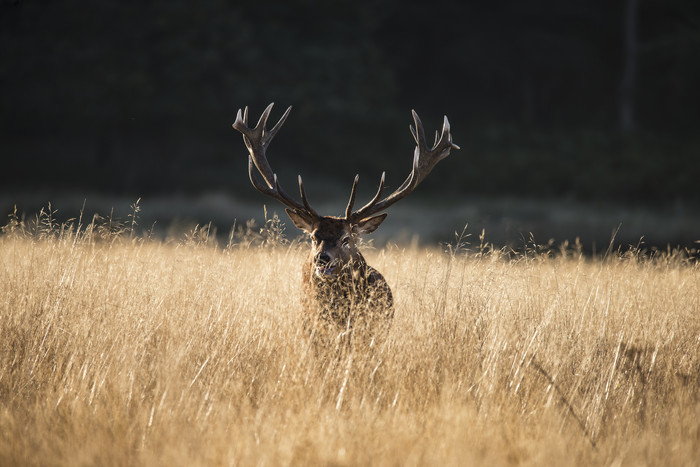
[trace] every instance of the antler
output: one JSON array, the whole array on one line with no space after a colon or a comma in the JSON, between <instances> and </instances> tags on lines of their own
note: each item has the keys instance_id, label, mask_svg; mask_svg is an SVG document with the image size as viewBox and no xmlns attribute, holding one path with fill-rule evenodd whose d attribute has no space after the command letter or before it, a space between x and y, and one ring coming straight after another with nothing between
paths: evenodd
<instances>
[{"instance_id":1,"label":"antler","mask_svg":"<svg viewBox=\"0 0 700 467\"><path fill-rule=\"evenodd\" d=\"M425 178L437 163L449 155L451 149L461 149L452 140L449 121L445 115L441 133L435 132L435 141L432 148L428 148L422 123L416 112L412 110L415 127L409 127L416 143L414 154L412 170L404 182L395 191L385 198L379 201L385 185L385 171L382 174L377 192L371 201L357 211L352 211L355 199L358 176L354 180L349 202L346 209L346 220L353 222L357 222L379 212L383 211L412 192Z\"/></svg>"},{"instance_id":2,"label":"antler","mask_svg":"<svg viewBox=\"0 0 700 467\"><path fill-rule=\"evenodd\" d=\"M306 197L301 176L297 177L303 205L286 194L279 183L277 176L272 170L267 160L266 151L271 141L284 123L290 112L292 107L288 107L284 114L269 132L265 127L274 103L271 103L263 112L258 122L254 128L248 127L248 107L244 107L243 114L239 108L233 128L242 133L244 142L250 154L248 168L250 180L254 187L262 193L276 199L285 205L299 212L305 212L315 217L319 217L309 204ZM264 181L264 184L259 181L253 170L254 164Z\"/></svg>"}]
</instances>

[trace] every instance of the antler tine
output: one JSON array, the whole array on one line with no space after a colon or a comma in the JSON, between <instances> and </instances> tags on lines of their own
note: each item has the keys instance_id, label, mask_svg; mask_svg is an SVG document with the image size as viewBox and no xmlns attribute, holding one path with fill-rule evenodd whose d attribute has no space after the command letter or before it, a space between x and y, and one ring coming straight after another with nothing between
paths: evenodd
<instances>
[{"instance_id":1,"label":"antler tine","mask_svg":"<svg viewBox=\"0 0 700 467\"><path fill-rule=\"evenodd\" d=\"M310 213L317 217L319 217L315 210L312 208L308 202L303 185L302 179L301 175L298 175L298 182L300 193L305 209Z\"/></svg>"},{"instance_id":2,"label":"antler tine","mask_svg":"<svg viewBox=\"0 0 700 467\"><path fill-rule=\"evenodd\" d=\"M452 142L451 129L449 121L447 117L448 116L444 116L443 131L443 137L446 133L448 141L451 147L451 148L458 149L462 149L457 145ZM442 135L441 138L442 140Z\"/></svg>"},{"instance_id":3,"label":"antler tine","mask_svg":"<svg viewBox=\"0 0 700 467\"><path fill-rule=\"evenodd\" d=\"M349 200L348 204L346 208L345 215L346 220L350 220L351 218L352 211L356 196L356 190L357 184L359 180L359 174L357 174L354 179Z\"/></svg>"},{"instance_id":4,"label":"antler tine","mask_svg":"<svg viewBox=\"0 0 700 467\"><path fill-rule=\"evenodd\" d=\"M425 134L423 125L421 120L416 112L412 108L411 112L414 120L415 127L412 132L415 140L416 140L417 145L421 146L421 142L425 147Z\"/></svg>"},{"instance_id":5,"label":"antler tine","mask_svg":"<svg viewBox=\"0 0 700 467\"><path fill-rule=\"evenodd\" d=\"M285 193L278 181L277 175L275 173L274 178L275 190L279 195L278 199L284 204L297 210L303 212L307 212L315 217L319 217L315 210L308 203L303 186L300 174L298 177L300 191L303 203L303 207L299 205L300 204Z\"/></svg>"},{"instance_id":6,"label":"antler tine","mask_svg":"<svg viewBox=\"0 0 700 467\"><path fill-rule=\"evenodd\" d=\"M255 175L253 170L254 164L253 160L251 156L249 156L248 170L249 174L249 178L254 187L259 191L264 194L269 196L276 197L275 191L266 184L260 183Z\"/></svg>"},{"instance_id":7,"label":"antler tine","mask_svg":"<svg viewBox=\"0 0 700 467\"><path fill-rule=\"evenodd\" d=\"M368 204L373 205L378 201L381 196L383 190L385 186L385 179L386 173L384 170L380 178L380 181L377 192L373 198Z\"/></svg>"},{"instance_id":8,"label":"antler tine","mask_svg":"<svg viewBox=\"0 0 700 467\"><path fill-rule=\"evenodd\" d=\"M439 140L435 144L433 148L435 148L439 145L444 141L446 141L450 148L461 149L460 147L452 142L452 138L450 130L451 130L450 124L447 116L444 116L443 126L441 134Z\"/></svg>"},{"instance_id":9,"label":"antler tine","mask_svg":"<svg viewBox=\"0 0 700 467\"><path fill-rule=\"evenodd\" d=\"M427 146L423 125L417 113L412 109L412 114L415 126L408 125L416 144L411 172L401 185L392 193L383 200L379 201L384 184L384 173L380 184L379 189L372 201L350 215L354 221L361 220L386 209L412 192L426 177L437 163L449 155L451 149L460 149L457 145L452 143L449 122L446 116L444 117L442 131L436 133L435 142L431 148Z\"/></svg>"},{"instance_id":10,"label":"antler tine","mask_svg":"<svg viewBox=\"0 0 700 467\"><path fill-rule=\"evenodd\" d=\"M356 221L361 220L369 214L366 215L362 214L370 210L377 203L380 198L382 193L385 186L385 180L386 172L382 172L379 185L376 193L374 197L364 206L358 210L351 214L350 215L351 208L350 204L346 212L346 219ZM353 188L354 191L354 185Z\"/></svg>"},{"instance_id":11,"label":"antler tine","mask_svg":"<svg viewBox=\"0 0 700 467\"><path fill-rule=\"evenodd\" d=\"M418 145L419 141L416 131L413 126L409 124L409 129L412 135L414 140Z\"/></svg>"},{"instance_id":12,"label":"antler tine","mask_svg":"<svg viewBox=\"0 0 700 467\"><path fill-rule=\"evenodd\" d=\"M268 105L263 112L260 117L253 131L260 131L261 133L265 131L265 127L270 114L272 109L274 105L274 102Z\"/></svg>"},{"instance_id":13,"label":"antler tine","mask_svg":"<svg viewBox=\"0 0 700 467\"><path fill-rule=\"evenodd\" d=\"M243 135L244 142L249 152L249 177L254 187L262 193L276 199L288 207L301 212L305 212L315 217L319 216L310 206L306 198L300 176L299 183L303 204L299 203L288 195L282 188L266 157L266 151L271 141L284 123L291 110L291 105L270 131L265 128L274 103L270 103L263 112L254 128L248 126L248 110L246 106L242 114L239 108L233 127ZM254 164L265 183L261 182L253 172Z\"/></svg>"},{"instance_id":14,"label":"antler tine","mask_svg":"<svg viewBox=\"0 0 700 467\"><path fill-rule=\"evenodd\" d=\"M289 106L286 110L283 115L269 132L266 132L270 140L274 137L285 122L293 106Z\"/></svg>"}]
</instances>

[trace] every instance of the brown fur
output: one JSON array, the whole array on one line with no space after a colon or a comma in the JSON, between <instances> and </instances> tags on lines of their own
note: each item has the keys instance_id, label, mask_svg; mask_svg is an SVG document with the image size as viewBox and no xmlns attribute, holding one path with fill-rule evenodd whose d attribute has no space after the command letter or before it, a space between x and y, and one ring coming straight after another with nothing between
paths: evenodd
<instances>
[{"instance_id":1,"label":"brown fur","mask_svg":"<svg viewBox=\"0 0 700 467\"><path fill-rule=\"evenodd\" d=\"M356 244L357 236L365 232L361 221L357 226L344 219L333 217L323 217L311 225L298 226L309 232L312 239L312 248L302 270L302 300L305 328L315 334L332 338L362 329L362 334L370 337L387 328L393 316L393 297L389 286L384 278L378 271L367 264ZM334 266L332 274L322 274L317 271L324 266L318 260L320 254L327 254ZM384 218L380 218L370 229L374 230ZM290 217L297 223L292 213Z\"/></svg>"}]
</instances>

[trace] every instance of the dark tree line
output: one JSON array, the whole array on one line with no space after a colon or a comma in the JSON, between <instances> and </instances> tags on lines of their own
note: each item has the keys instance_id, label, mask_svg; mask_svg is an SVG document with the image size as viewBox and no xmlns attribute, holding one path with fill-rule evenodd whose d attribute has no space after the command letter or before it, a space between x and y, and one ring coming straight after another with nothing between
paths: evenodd
<instances>
[{"instance_id":1,"label":"dark tree line","mask_svg":"<svg viewBox=\"0 0 700 467\"><path fill-rule=\"evenodd\" d=\"M0 7L0 147L5 165L3 191L49 188L144 194L152 192L233 189L246 182L244 152L238 135L229 128L238 107L248 104L256 116L269 101L296 107L271 152L274 165L286 176L298 171L321 175L331 185L340 173L348 184L356 168L373 182L380 170L389 169L390 183L397 183L408 169L413 144L407 129L412 107L422 115L427 127L437 126L443 113L450 116L456 141L464 148L431 182L434 189L468 193L614 198L635 201L700 200L694 185L700 172L700 91L700 3L693 0L591 0L579 2L502 0L490 2L435 0L431 2L271 0L266 2L212 0L194 3L181 0L143 2L4 0Z\"/></svg>"}]
</instances>

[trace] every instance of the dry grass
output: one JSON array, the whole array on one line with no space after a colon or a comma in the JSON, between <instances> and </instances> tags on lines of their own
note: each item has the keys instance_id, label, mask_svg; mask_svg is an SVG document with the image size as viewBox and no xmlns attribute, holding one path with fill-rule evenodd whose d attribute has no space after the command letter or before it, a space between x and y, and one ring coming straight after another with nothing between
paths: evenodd
<instances>
[{"instance_id":1,"label":"dry grass","mask_svg":"<svg viewBox=\"0 0 700 467\"><path fill-rule=\"evenodd\" d=\"M272 241L260 246L215 246L201 231L180 242L148 240L94 224L81 228L55 226L46 217L32 232L14 219L0 238L0 459L2 465L286 465L325 464L484 465L695 464L700 457L700 270L679 253L646 258L636 254L610 255L605 261L532 252L507 261L497 252L447 254L437 250L371 249L366 257L391 283L397 301L395 322L387 339L371 349L357 349L345 355L314 353L301 329L298 313L300 269L305 246Z\"/></svg>"}]
</instances>

